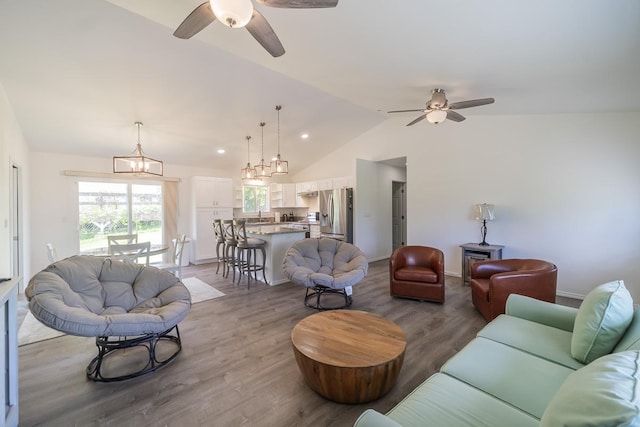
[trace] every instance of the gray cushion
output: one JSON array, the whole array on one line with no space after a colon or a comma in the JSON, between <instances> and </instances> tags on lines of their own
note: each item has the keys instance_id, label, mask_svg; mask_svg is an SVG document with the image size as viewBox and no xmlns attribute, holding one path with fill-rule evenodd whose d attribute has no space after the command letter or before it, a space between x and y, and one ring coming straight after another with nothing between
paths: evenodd
<instances>
[{"instance_id":1,"label":"gray cushion","mask_svg":"<svg viewBox=\"0 0 640 427\"><path fill-rule=\"evenodd\" d=\"M178 324L188 314L191 304L190 293L177 277L166 271L98 257L84 256L75 256L57 262L38 273L30 280L26 293L32 313L39 320L48 326L71 335L88 336L131 336L163 332Z\"/></svg>"},{"instance_id":2,"label":"gray cushion","mask_svg":"<svg viewBox=\"0 0 640 427\"><path fill-rule=\"evenodd\" d=\"M283 269L288 278L294 283L308 287L322 286L334 289L342 289L356 284L366 276L368 269L368 263L364 253L355 246L351 244L333 239L322 238L318 239L307 238L296 242L290 247L285 256L283 263Z\"/></svg>"}]
</instances>

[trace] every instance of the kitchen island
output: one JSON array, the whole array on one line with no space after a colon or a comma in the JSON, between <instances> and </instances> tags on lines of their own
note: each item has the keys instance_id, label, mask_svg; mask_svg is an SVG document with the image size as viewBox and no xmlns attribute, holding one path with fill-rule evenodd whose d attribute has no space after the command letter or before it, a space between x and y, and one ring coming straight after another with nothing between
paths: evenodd
<instances>
[{"instance_id":1,"label":"kitchen island","mask_svg":"<svg viewBox=\"0 0 640 427\"><path fill-rule=\"evenodd\" d=\"M296 241L304 239L308 230L300 226L282 225L268 225L252 224L246 223L246 232L249 237L261 239L266 242L265 253L266 251L265 270L265 275L270 286L284 283L288 281L282 267L284 257L291 244ZM258 263L262 262L260 253L258 251ZM258 275L259 280L262 275Z\"/></svg>"}]
</instances>

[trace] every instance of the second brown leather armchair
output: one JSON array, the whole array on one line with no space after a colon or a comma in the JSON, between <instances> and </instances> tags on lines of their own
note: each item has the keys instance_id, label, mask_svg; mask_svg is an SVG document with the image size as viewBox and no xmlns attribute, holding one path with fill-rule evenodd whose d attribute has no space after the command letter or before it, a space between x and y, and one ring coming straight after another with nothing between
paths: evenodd
<instances>
[{"instance_id":1,"label":"second brown leather armchair","mask_svg":"<svg viewBox=\"0 0 640 427\"><path fill-rule=\"evenodd\" d=\"M444 268L444 257L443 252L435 248L420 246L404 246L395 250L391 256L389 264L390 270L390 296L395 296L429 301L444 302L445 297Z\"/></svg>"},{"instance_id":2,"label":"second brown leather armchair","mask_svg":"<svg viewBox=\"0 0 640 427\"><path fill-rule=\"evenodd\" d=\"M505 313L506 300L510 294L519 294L545 301L555 303L557 278L557 267L552 263L545 261L533 259L503 259L477 262L471 265L471 290L473 304L489 322L499 315Z\"/></svg>"}]
</instances>

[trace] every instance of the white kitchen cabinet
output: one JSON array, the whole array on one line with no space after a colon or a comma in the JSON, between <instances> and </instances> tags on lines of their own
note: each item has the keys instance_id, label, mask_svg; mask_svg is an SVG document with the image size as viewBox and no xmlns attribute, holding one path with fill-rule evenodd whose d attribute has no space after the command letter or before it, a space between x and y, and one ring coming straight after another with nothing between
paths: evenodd
<instances>
[{"instance_id":1,"label":"white kitchen cabinet","mask_svg":"<svg viewBox=\"0 0 640 427\"><path fill-rule=\"evenodd\" d=\"M297 193L306 193L318 191L318 182L316 181L313 181L309 182L305 182L297 183L296 185L296 189Z\"/></svg>"},{"instance_id":2,"label":"white kitchen cabinet","mask_svg":"<svg viewBox=\"0 0 640 427\"><path fill-rule=\"evenodd\" d=\"M199 208L195 207L193 216L192 227L190 261L194 264L200 264L208 262L213 262L216 258L216 240L212 222L213 219L233 219L233 208Z\"/></svg>"},{"instance_id":3,"label":"white kitchen cabinet","mask_svg":"<svg viewBox=\"0 0 640 427\"><path fill-rule=\"evenodd\" d=\"M317 182L318 188L319 191L326 190L330 190L334 188L333 180L331 179L324 179L326 180L321 180Z\"/></svg>"},{"instance_id":4,"label":"white kitchen cabinet","mask_svg":"<svg viewBox=\"0 0 640 427\"><path fill-rule=\"evenodd\" d=\"M297 193L297 188L296 184L288 183L282 184L271 184L270 190L271 196L271 208L288 208L297 207L296 197Z\"/></svg>"},{"instance_id":5,"label":"white kitchen cabinet","mask_svg":"<svg viewBox=\"0 0 640 427\"><path fill-rule=\"evenodd\" d=\"M196 207L234 207L233 179L229 178L204 177L193 177L192 182L193 196Z\"/></svg>"},{"instance_id":6,"label":"white kitchen cabinet","mask_svg":"<svg viewBox=\"0 0 640 427\"><path fill-rule=\"evenodd\" d=\"M342 177L334 178L332 181L332 188L335 189L348 188L352 188L353 186L353 178L350 176L344 176L346 177Z\"/></svg>"}]
</instances>

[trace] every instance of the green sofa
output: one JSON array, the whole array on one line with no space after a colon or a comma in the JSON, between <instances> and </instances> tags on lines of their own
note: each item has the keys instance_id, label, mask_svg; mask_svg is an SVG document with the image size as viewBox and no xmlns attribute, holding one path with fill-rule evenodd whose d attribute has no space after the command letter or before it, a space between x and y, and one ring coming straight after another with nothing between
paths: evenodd
<instances>
[{"instance_id":1,"label":"green sofa","mask_svg":"<svg viewBox=\"0 0 640 427\"><path fill-rule=\"evenodd\" d=\"M356 427L411 426L421 427L436 426L491 426L640 426L640 308L634 312L633 300L621 280L599 286L587 295L579 310L512 294L507 301L506 314L499 316L482 329L474 339L443 365L440 371L427 379L385 415L368 408L355 422Z\"/></svg>"}]
</instances>

